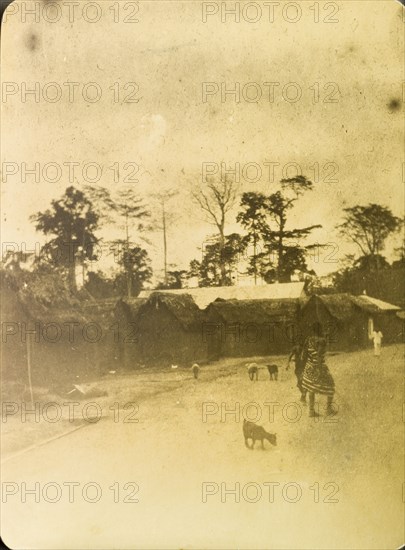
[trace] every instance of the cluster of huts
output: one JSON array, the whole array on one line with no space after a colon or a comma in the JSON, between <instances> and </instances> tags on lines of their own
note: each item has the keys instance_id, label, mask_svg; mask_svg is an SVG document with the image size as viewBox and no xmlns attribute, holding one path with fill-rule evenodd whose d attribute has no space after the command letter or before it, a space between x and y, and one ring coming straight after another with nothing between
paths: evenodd
<instances>
[{"instance_id":1,"label":"cluster of huts","mask_svg":"<svg viewBox=\"0 0 405 550\"><path fill-rule=\"evenodd\" d=\"M26 299L21 291L3 290L1 314L2 328L2 368L17 373L29 363L32 370L39 369L48 381L64 373L69 376L85 372L94 374L147 364L156 365L187 365L193 362L203 363L226 357L247 357L289 353L293 344L305 338L312 323L319 322L324 326L331 350L343 350L369 346L371 333L376 328L382 331L385 343L404 341L404 314L399 307L365 295L355 296L347 294L306 295L304 283L297 282L253 287L217 287L159 291L143 291L138 298L100 301L87 301L78 307L60 309L38 305Z\"/></svg>"}]
</instances>

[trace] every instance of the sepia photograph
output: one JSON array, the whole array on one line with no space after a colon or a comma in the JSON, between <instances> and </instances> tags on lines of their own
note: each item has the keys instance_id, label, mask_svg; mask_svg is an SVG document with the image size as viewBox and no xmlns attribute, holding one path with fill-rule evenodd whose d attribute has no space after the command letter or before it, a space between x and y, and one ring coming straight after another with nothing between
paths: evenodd
<instances>
[{"instance_id":1,"label":"sepia photograph","mask_svg":"<svg viewBox=\"0 0 405 550\"><path fill-rule=\"evenodd\" d=\"M1 542L6 549L25 550L399 550L405 545L405 309L404 2L395 0L224 0L1 0L1 247L0 270L1 357Z\"/></svg>"}]
</instances>

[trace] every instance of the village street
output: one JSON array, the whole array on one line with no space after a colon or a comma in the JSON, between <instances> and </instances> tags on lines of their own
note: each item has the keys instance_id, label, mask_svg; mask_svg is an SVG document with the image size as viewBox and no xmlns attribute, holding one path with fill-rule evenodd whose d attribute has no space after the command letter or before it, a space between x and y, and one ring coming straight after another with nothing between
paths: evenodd
<instances>
[{"instance_id":1,"label":"village street","mask_svg":"<svg viewBox=\"0 0 405 550\"><path fill-rule=\"evenodd\" d=\"M229 368L227 372L217 363L201 369L200 380L194 380L189 370L167 370L167 392L142 396L141 377L136 373L126 378L120 394L109 395L110 405L117 401L122 405L131 400L139 404L139 411L132 416L140 422L122 422L132 410L114 419L114 406L100 421L4 463L2 467L2 534L9 547L46 549L73 548L141 548L148 549L181 548L396 549L404 542L404 499L403 346L393 345L383 349L381 358L374 358L371 349L328 356L328 362L337 386L336 403L340 411L335 418L325 418L321 402L319 419L308 418L307 407L291 404L298 399L293 370L285 371L286 357L271 358L282 367L278 382L271 382L266 370L259 371L259 382L251 382L246 374L245 360L227 360ZM258 443L253 451L245 447L242 432L243 414L253 419L260 413L257 422L278 436L278 447L273 447L266 440L264 452ZM28 492L23 503L23 482L29 490L39 483L38 503ZM241 414L226 414L225 408Z\"/></svg>"}]
</instances>

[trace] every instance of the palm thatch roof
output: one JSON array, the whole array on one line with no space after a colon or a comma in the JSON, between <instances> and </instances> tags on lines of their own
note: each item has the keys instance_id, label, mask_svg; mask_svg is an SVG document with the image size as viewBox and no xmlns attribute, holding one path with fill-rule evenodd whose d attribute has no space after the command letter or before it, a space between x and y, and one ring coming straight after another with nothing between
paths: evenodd
<instances>
[{"instance_id":1,"label":"palm thatch roof","mask_svg":"<svg viewBox=\"0 0 405 550\"><path fill-rule=\"evenodd\" d=\"M256 323L263 324L269 322L286 322L295 320L299 309L298 301L293 299L286 299L282 300L217 300L210 304L206 309L206 315L212 319L216 317L221 319L224 323L243 324Z\"/></svg>"},{"instance_id":2,"label":"palm thatch roof","mask_svg":"<svg viewBox=\"0 0 405 550\"><path fill-rule=\"evenodd\" d=\"M281 299L279 300L262 300L260 303L266 314L269 318L285 321L293 320L298 313L300 309L300 302L295 299Z\"/></svg>"},{"instance_id":3,"label":"palm thatch roof","mask_svg":"<svg viewBox=\"0 0 405 550\"><path fill-rule=\"evenodd\" d=\"M268 284L253 286L245 286L204 287L164 290L165 294L169 294L178 296L186 294L190 295L199 308L204 309L211 303L218 299L227 300L262 300L299 299L305 297L304 282L293 282L291 283L284 283ZM155 291L142 290L139 296L141 298L149 298Z\"/></svg>"},{"instance_id":4,"label":"palm thatch roof","mask_svg":"<svg viewBox=\"0 0 405 550\"><path fill-rule=\"evenodd\" d=\"M346 320L352 317L354 313L354 309L350 294L346 293L342 293L340 294L331 294L316 296L313 297L314 300L319 301L324 305L332 317L340 321Z\"/></svg>"},{"instance_id":5,"label":"palm thatch roof","mask_svg":"<svg viewBox=\"0 0 405 550\"><path fill-rule=\"evenodd\" d=\"M78 301L64 286L57 277L50 276L42 277L32 277L30 273L28 283L13 277L2 276L1 281L1 312L2 320L16 323L28 321L39 322L43 324L55 323L60 325L73 322L86 323L87 319Z\"/></svg>"},{"instance_id":6,"label":"palm thatch roof","mask_svg":"<svg viewBox=\"0 0 405 550\"><path fill-rule=\"evenodd\" d=\"M71 307L57 308L46 306L40 302L36 301L32 296L19 292L17 298L28 318L34 321L37 321L43 324L48 324L52 323L59 324L77 322L81 324L85 324L91 321L83 312L80 307L75 308Z\"/></svg>"},{"instance_id":7,"label":"palm thatch roof","mask_svg":"<svg viewBox=\"0 0 405 550\"><path fill-rule=\"evenodd\" d=\"M303 307L303 309L313 300L320 302L324 305L332 317L340 321L348 320L353 316L358 309L367 313L385 313L393 311L400 311L399 307L365 295L358 296L354 296L348 293L340 293L337 294L313 295Z\"/></svg>"},{"instance_id":8,"label":"palm thatch roof","mask_svg":"<svg viewBox=\"0 0 405 550\"><path fill-rule=\"evenodd\" d=\"M139 317L149 314L151 309L159 310L161 307L165 307L177 320L185 330L196 328L200 328L204 318L204 314L198 307L191 296L187 294L174 295L169 293L154 292L144 304L140 306L138 313Z\"/></svg>"},{"instance_id":9,"label":"palm thatch roof","mask_svg":"<svg viewBox=\"0 0 405 550\"><path fill-rule=\"evenodd\" d=\"M351 298L354 304L362 309L371 313L381 313L391 311L400 311L401 308L397 306L369 296L367 295L361 295L359 296L352 296Z\"/></svg>"}]
</instances>

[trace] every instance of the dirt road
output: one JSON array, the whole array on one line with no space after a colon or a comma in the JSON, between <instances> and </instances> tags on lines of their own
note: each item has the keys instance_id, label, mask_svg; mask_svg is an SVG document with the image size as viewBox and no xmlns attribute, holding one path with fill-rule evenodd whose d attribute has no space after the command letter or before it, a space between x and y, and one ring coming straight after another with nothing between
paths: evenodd
<instances>
[{"instance_id":1,"label":"dirt road","mask_svg":"<svg viewBox=\"0 0 405 550\"><path fill-rule=\"evenodd\" d=\"M266 370L259 371L259 382L250 382L241 360L229 367L229 376L214 376L218 365L202 369L200 380L194 380L190 371L164 374L168 387L164 393L143 395L141 379L134 375L133 384L122 388L121 406L134 394L140 409L121 410L119 416L103 402L103 410L109 413L98 422L8 462L2 466L2 532L5 542L14 548L69 549L151 548L264 549L390 549L399 547L404 541L404 499L403 347L391 346L376 360L369 351L335 355L327 359L337 387L336 403L339 409L337 417L326 417L320 400L320 419L309 419L306 407L298 405L293 371L281 370L278 382L271 382ZM267 441L265 450L245 448L241 422L247 416L278 435L278 447L272 447ZM271 358L285 366L285 358ZM26 492L36 487L36 494Z\"/></svg>"}]
</instances>

